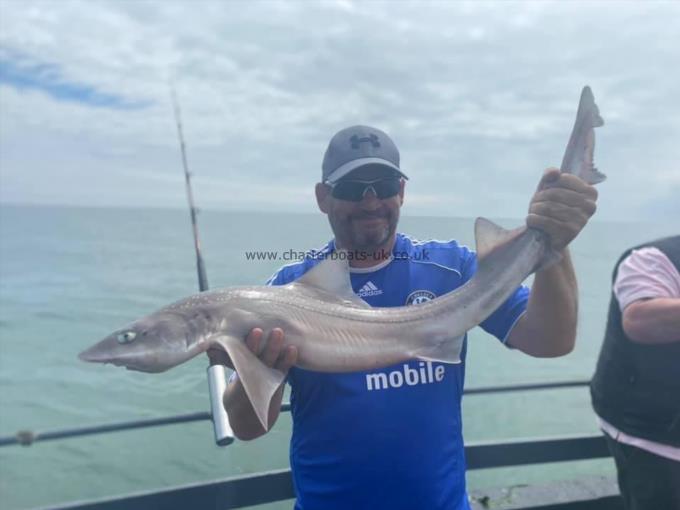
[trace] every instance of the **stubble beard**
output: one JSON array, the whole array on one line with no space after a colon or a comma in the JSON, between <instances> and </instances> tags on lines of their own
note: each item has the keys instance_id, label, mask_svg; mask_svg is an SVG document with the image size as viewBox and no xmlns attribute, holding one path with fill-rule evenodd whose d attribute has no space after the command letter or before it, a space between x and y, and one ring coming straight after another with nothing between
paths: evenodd
<instances>
[{"instance_id":1,"label":"stubble beard","mask_svg":"<svg viewBox=\"0 0 680 510\"><path fill-rule=\"evenodd\" d=\"M362 229L354 227L352 218L346 218L339 224L331 220L331 226L334 232L336 239L339 243L340 247L349 251L368 253L373 253L383 249L389 248L387 245L396 231L398 216L389 213L385 218L386 222L385 224L376 229Z\"/></svg>"},{"instance_id":2,"label":"stubble beard","mask_svg":"<svg viewBox=\"0 0 680 510\"><path fill-rule=\"evenodd\" d=\"M367 232L351 229L349 233L351 238L351 249L369 252L382 248L390 238L394 230L391 224L383 225L379 229Z\"/></svg>"}]
</instances>

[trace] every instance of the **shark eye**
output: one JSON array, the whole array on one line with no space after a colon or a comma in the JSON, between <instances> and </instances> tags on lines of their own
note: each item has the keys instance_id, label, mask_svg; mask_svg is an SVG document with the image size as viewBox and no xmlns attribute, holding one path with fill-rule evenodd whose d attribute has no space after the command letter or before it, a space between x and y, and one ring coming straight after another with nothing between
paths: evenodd
<instances>
[{"instance_id":1,"label":"shark eye","mask_svg":"<svg viewBox=\"0 0 680 510\"><path fill-rule=\"evenodd\" d=\"M131 342L135 339L136 335L135 331L131 331L126 331L118 334L116 338L119 343L123 344Z\"/></svg>"}]
</instances>

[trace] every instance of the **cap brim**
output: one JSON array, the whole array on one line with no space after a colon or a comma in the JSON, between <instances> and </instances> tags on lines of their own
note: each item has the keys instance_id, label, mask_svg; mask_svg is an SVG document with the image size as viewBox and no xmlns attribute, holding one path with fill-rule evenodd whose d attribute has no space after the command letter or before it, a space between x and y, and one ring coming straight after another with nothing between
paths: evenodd
<instances>
[{"instance_id":1,"label":"cap brim","mask_svg":"<svg viewBox=\"0 0 680 510\"><path fill-rule=\"evenodd\" d=\"M334 184L341 179L353 171L361 167L368 165L378 165L390 168L399 174L403 178L408 179L408 177L394 164L382 158L360 158L351 161L341 166L326 177L325 182L329 184Z\"/></svg>"}]
</instances>

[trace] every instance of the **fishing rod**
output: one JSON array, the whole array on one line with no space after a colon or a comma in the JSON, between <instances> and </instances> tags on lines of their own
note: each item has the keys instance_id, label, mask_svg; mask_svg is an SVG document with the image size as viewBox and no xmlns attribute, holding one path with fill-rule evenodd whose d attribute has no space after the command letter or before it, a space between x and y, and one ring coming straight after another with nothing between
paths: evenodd
<instances>
[{"instance_id":1,"label":"fishing rod","mask_svg":"<svg viewBox=\"0 0 680 510\"><path fill-rule=\"evenodd\" d=\"M225 446L230 444L235 440L222 400L226 386L226 367L218 363L214 363L211 357L211 363L207 370L208 384L211 408L211 413L216 445ZM202 292L208 290L208 284L205 266L201 252L197 221L197 210L194 204L191 182L191 173L188 168L185 145L182 128L180 110L174 87L170 84L170 89L175 119L177 127L180 148L185 180L185 184L190 212L196 259L199 290Z\"/></svg>"}]
</instances>

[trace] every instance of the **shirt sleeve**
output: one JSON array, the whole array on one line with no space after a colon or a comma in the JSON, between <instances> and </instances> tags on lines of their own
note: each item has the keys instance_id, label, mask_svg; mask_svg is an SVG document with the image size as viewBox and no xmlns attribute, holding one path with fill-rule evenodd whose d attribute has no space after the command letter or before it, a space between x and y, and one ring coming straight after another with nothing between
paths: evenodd
<instances>
[{"instance_id":1,"label":"shirt sleeve","mask_svg":"<svg viewBox=\"0 0 680 510\"><path fill-rule=\"evenodd\" d=\"M285 284L283 277L283 271L280 269L271 276L265 283L265 285L270 286L274 286L281 285Z\"/></svg>"},{"instance_id":2,"label":"shirt sleeve","mask_svg":"<svg viewBox=\"0 0 680 510\"><path fill-rule=\"evenodd\" d=\"M500 340L505 344L508 336L513 326L525 312L529 298L530 292L529 288L525 286L519 286L507 300L486 319L480 325L480 327ZM476 253L471 252L469 257L462 266L463 281L468 281L477 269L477 260Z\"/></svg>"},{"instance_id":3,"label":"shirt sleeve","mask_svg":"<svg viewBox=\"0 0 680 510\"><path fill-rule=\"evenodd\" d=\"M680 274L674 265L665 254L656 248L650 247L634 251L620 263L613 289L622 312L626 307L635 301L642 299L659 298L680 298Z\"/></svg>"},{"instance_id":4,"label":"shirt sleeve","mask_svg":"<svg viewBox=\"0 0 680 510\"><path fill-rule=\"evenodd\" d=\"M265 285L270 286L276 286L285 285L292 282L296 279L302 274L304 274L304 270L301 270L299 266L292 266L288 265L280 268L266 281Z\"/></svg>"}]
</instances>

